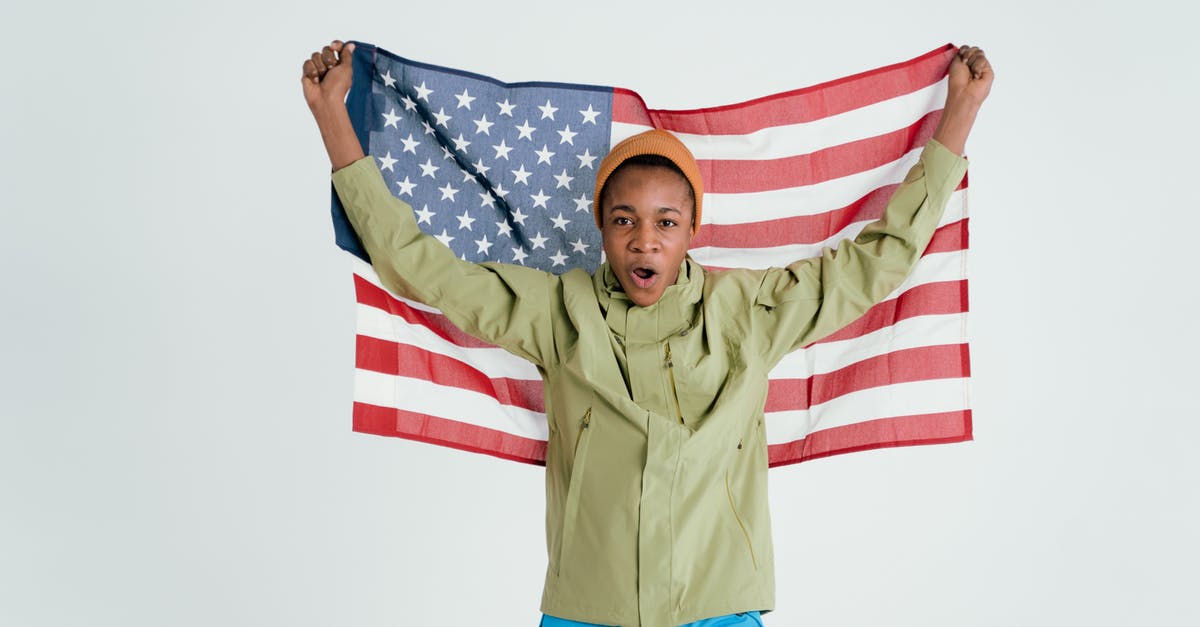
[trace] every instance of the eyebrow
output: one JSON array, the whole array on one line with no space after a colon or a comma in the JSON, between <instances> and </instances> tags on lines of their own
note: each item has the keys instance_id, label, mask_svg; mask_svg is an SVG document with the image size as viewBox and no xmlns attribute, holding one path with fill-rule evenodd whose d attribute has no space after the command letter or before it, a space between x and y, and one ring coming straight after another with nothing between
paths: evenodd
<instances>
[{"instance_id":1,"label":"eyebrow","mask_svg":"<svg viewBox=\"0 0 1200 627\"><path fill-rule=\"evenodd\" d=\"M630 213L636 213L635 210L627 205L620 205L611 207L607 210L611 212L618 211L624 211ZM682 211L673 207L661 207L657 209L657 213L662 214L660 213L673 212L682 215Z\"/></svg>"}]
</instances>

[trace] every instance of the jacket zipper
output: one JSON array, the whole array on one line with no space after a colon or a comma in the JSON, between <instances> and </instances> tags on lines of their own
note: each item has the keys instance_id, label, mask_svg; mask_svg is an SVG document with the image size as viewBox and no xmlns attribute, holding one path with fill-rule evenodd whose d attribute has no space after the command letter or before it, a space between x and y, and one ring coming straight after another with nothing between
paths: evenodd
<instances>
[{"instance_id":1,"label":"jacket zipper","mask_svg":"<svg viewBox=\"0 0 1200 627\"><path fill-rule=\"evenodd\" d=\"M675 378L673 372L673 363L670 344L668 340L665 345L665 359L668 370L669 377L672 393L674 397L678 420L681 425L685 424L678 395Z\"/></svg>"},{"instance_id":2,"label":"jacket zipper","mask_svg":"<svg viewBox=\"0 0 1200 627\"><path fill-rule=\"evenodd\" d=\"M572 463L572 473L568 488L568 492L563 514L563 525L558 552L556 575L561 577L562 563L572 542L579 503L582 477L586 463L587 445L585 440L589 440L591 408L588 408L580 422L580 431L575 444L575 454Z\"/></svg>"}]
</instances>

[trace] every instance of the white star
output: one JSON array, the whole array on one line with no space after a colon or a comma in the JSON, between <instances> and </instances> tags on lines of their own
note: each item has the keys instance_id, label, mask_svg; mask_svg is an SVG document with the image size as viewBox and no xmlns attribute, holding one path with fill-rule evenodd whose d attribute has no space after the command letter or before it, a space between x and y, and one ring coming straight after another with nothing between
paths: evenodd
<instances>
[{"instance_id":1,"label":"white star","mask_svg":"<svg viewBox=\"0 0 1200 627\"><path fill-rule=\"evenodd\" d=\"M586 148L584 153L576 156L580 161L580 168L585 167L589 169L594 169L592 164L596 159L598 157L590 155L590 151Z\"/></svg>"},{"instance_id":2,"label":"white star","mask_svg":"<svg viewBox=\"0 0 1200 627\"><path fill-rule=\"evenodd\" d=\"M397 80L390 75L390 69L381 76L387 87L394 87Z\"/></svg>"},{"instance_id":3,"label":"white star","mask_svg":"<svg viewBox=\"0 0 1200 627\"><path fill-rule=\"evenodd\" d=\"M581 238L577 238L577 240L571 244L574 252L585 254L588 247L589 249L589 244L584 243Z\"/></svg>"},{"instance_id":4,"label":"white star","mask_svg":"<svg viewBox=\"0 0 1200 627\"><path fill-rule=\"evenodd\" d=\"M424 130L424 134L428 135L432 135L436 132L431 125L426 121L423 120L421 124Z\"/></svg>"},{"instance_id":5,"label":"white star","mask_svg":"<svg viewBox=\"0 0 1200 627\"><path fill-rule=\"evenodd\" d=\"M522 212L519 208L518 208L513 211L512 216L514 222L523 226L525 225L525 221L528 216Z\"/></svg>"},{"instance_id":6,"label":"white star","mask_svg":"<svg viewBox=\"0 0 1200 627\"><path fill-rule=\"evenodd\" d=\"M473 180L476 176L470 172L466 169L460 168L460 172L462 173L463 177L463 183Z\"/></svg>"},{"instance_id":7,"label":"white star","mask_svg":"<svg viewBox=\"0 0 1200 627\"><path fill-rule=\"evenodd\" d=\"M509 103L508 99L506 98L503 103L499 102L495 103L500 107L500 115L504 115L512 118L512 112L516 105Z\"/></svg>"},{"instance_id":8,"label":"white star","mask_svg":"<svg viewBox=\"0 0 1200 627\"><path fill-rule=\"evenodd\" d=\"M501 221L496 223L498 228L498 235L505 235L511 237L511 227L507 221Z\"/></svg>"},{"instance_id":9,"label":"white star","mask_svg":"<svg viewBox=\"0 0 1200 627\"><path fill-rule=\"evenodd\" d=\"M513 247L513 262L524 264L524 259L529 256L519 247Z\"/></svg>"},{"instance_id":10,"label":"white star","mask_svg":"<svg viewBox=\"0 0 1200 627\"><path fill-rule=\"evenodd\" d=\"M412 196L411 192L417 185L409 180L407 175L403 181L396 181L396 183L400 188L400 195L407 195Z\"/></svg>"},{"instance_id":11,"label":"white star","mask_svg":"<svg viewBox=\"0 0 1200 627\"><path fill-rule=\"evenodd\" d=\"M497 183L494 188L494 192L497 196L501 198L505 198L509 191L504 189L501 184Z\"/></svg>"},{"instance_id":12,"label":"white star","mask_svg":"<svg viewBox=\"0 0 1200 627\"><path fill-rule=\"evenodd\" d=\"M443 152L443 160L449 160L453 159L454 155L447 146L442 145L441 148Z\"/></svg>"},{"instance_id":13,"label":"white star","mask_svg":"<svg viewBox=\"0 0 1200 627\"><path fill-rule=\"evenodd\" d=\"M592 108L590 103L587 110L581 110L580 112L584 119L583 124L589 123L596 124L596 117L602 112L597 111Z\"/></svg>"},{"instance_id":14,"label":"white star","mask_svg":"<svg viewBox=\"0 0 1200 627\"><path fill-rule=\"evenodd\" d=\"M394 113L394 107L389 112L383 115L385 119L385 127L390 126L398 129L397 123L401 118Z\"/></svg>"},{"instance_id":15,"label":"white star","mask_svg":"<svg viewBox=\"0 0 1200 627\"><path fill-rule=\"evenodd\" d=\"M440 235L434 236L446 246L449 247L452 240L456 238L448 235L445 229L443 229Z\"/></svg>"},{"instance_id":16,"label":"white star","mask_svg":"<svg viewBox=\"0 0 1200 627\"><path fill-rule=\"evenodd\" d=\"M532 141L532 133L537 129L529 125L528 120L526 120L523 124L515 127L519 132L518 140L524 138Z\"/></svg>"},{"instance_id":17,"label":"white star","mask_svg":"<svg viewBox=\"0 0 1200 627\"><path fill-rule=\"evenodd\" d=\"M494 208L495 206L495 199L490 193L482 192L478 194L481 200L481 207L488 206Z\"/></svg>"},{"instance_id":18,"label":"white star","mask_svg":"<svg viewBox=\"0 0 1200 627\"><path fill-rule=\"evenodd\" d=\"M511 171L516 178L515 183L520 183L528 185L527 179L532 173L525 170L525 169L522 163L518 170Z\"/></svg>"},{"instance_id":19,"label":"white star","mask_svg":"<svg viewBox=\"0 0 1200 627\"><path fill-rule=\"evenodd\" d=\"M457 108L466 108L470 110L470 105L475 99L475 97L471 97L466 89L464 89L464 92L455 96L458 101Z\"/></svg>"},{"instance_id":20,"label":"white star","mask_svg":"<svg viewBox=\"0 0 1200 627\"><path fill-rule=\"evenodd\" d=\"M455 145L455 149L461 151L465 151L471 142L466 140L460 132L458 137L453 140L453 142Z\"/></svg>"},{"instance_id":21,"label":"white star","mask_svg":"<svg viewBox=\"0 0 1200 627\"><path fill-rule=\"evenodd\" d=\"M380 169L385 170L394 171L393 167L397 160L390 157L390 151L383 157L379 158L380 162Z\"/></svg>"},{"instance_id":22,"label":"white star","mask_svg":"<svg viewBox=\"0 0 1200 627\"><path fill-rule=\"evenodd\" d=\"M436 120L436 124L448 129L448 123L453 117L444 113L444 108L439 108L438 112L434 114Z\"/></svg>"},{"instance_id":23,"label":"white star","mask_svg":"<svg viewBox=\"0 0 1200 627\"><path fill-rule=\"evenodd\" d=\"M434 212L430 211L427 205L423 205L422 209L415 212L419 217L418 224L422 222L429 224L431 224L431 218L434 214Z\"/></svg>"},{"instance_id":24,"label":"white star","mask_svg":"<svg viewBox=\"0 0 1200 627\"><path fill-rule=\"evenodd\" d=\"M553 266L565 265L565 262L567 258L567 255L564 255L560 249L555 255L550 256L550 258L553 262Z\"/></svg>"},{"instance_id":25,"label":"white star","mask_svg":"<svg viewBox=\"0 0 1200 627\"><path fill-rule=\"evenodd\" d=\"M513 149L507 146L504 140L502 139L501 143L493 146L496 152L496 159L503 158L508 161L508 153Z\"/></svg>"},{"instance_id":26,"label":"white star","mask_svg":"<svg viewBox=\"0 0 1200 627\"><path fill-rule=\"evenodd\" d=\"M474 120L474 124L476 125L476 134L482 133L486 135L490 135L490 129L495 123L488 121L485 114L478 120Z\"/></svg>"},{"instance_id":27,"label":"white star","mask_svg":"<svg viewBox=\"0 0 1200 627\"><path fill-rule=\"evenodd\" d=\"M535 195L530 196L534 203L534 207L540 206L543 208L548 208L546 205L546 201L552 197L550 196L544 195L543 190L539 190L539 192Z\"/></svg>"},{"instance_id":28,"label":"white star","mask_svg":"<svg viewBox=\"0 0 1200 627\"><path fill-rule=\"evenodd\" d=\"M545 242L550 238L543 237L539 231L535 237L531 238L532 249L545 248Z\"/></svg>"},{"instance_id":29,"label":"white star","mask_svg":"<svg viewBox=\"0 0 1200 627\"><path fill-rule=\"evenodd\" d=\"M564 218L561 212L560 212L557 218L553 218L552 221L555 228L559 228L565 232L568 224L569 220Z\"/></svg>"},{"instance_id":30,"label":"white star","mask_svg":"<svg viewBox=\"0 0 1200 627\"><path fill-rule=\"evenodd\" d=\"M469 216L468 212L464 210L463 214L456 217L459 222L459 226L460 230L465 229L470 231L472 228L471 226L475 219Z\"/></svg>"},{"instance_id":31,"label":"white star","mask_svg":"<svg viewBox=\"0 0 1200 627\"><path fill-rule=\"evenodd\" d=\"M482 160L481 156L476 162L472 164L476 172L480 174L485 175L490 169L490 167L486 166Z\"/></svg>"},{"instance_id":32,"label":"white star","mask_svg":"<svg viewBox=\"0 0 1200 627\"><path fill-rule=\"evenodd\" d=\"M477 254L488 254L489 250L492 244L487 238L485 234L478 240L473 241L477 246Z\"/></svg>"},{"instance_id":33,"label":"white star","mask_svg":"<svg viewBox=\"0 0 1200 627\"><path fill-rule=\"evenodd\" d=\"M538 159L537 163L542 163L551 164L551 157L555 155L556 153L549 151L546 145L544 143L543 149L534 153L538 155Z\"/></svg>"},{"instance_id":34,"label":"white star","mask_svg":"<svg viewBox=\"0 0 1200 627\"><path fill-rule=\"evenodd\" d=\"M453 201L455 196L458 191L456 188L452 188L447 182L442 188L438 188L442 195L441 200L449 200Z\"/></svg>"},{"instance_id":35,"label":"white star","mask_svg":"<svg viewBox=\"0 0 1200 627\"><path fill-rule=\"evenodd\" d=\"M428 104L429 101L428 96L433 93L433 90L426 88L424 80L420 86L415 86L417 93L417 98L425 100Z\"/></svg>"},{"instance_id":36,"label":"white star","mask_svg":"<svg viewBox=\"0 0 1200 627\"><path fill-rule=\"evenodd\" d=\"M570 184L574 177L568 176L565 167L561 174L553 176L557 180L556 189L563 188L570 190Z\"/></svg>"},{"instance_id":37,"label":"white star","mask_svg":"<svg viewBox=\"0 0 1200 627\"><path fill-rule=\"evenodd\" d=\"M564 143L573 145L573 139L578 133L571 131L569 125L566 125L563 130L556 131L560 136L560 145Z\"/></svg>"},{"instance_id":38,"label":"white star","mask_svg":"<svg viewBox=\"0 0 1200 627\"><path fill-rule=\"evenodd\" d=\"M407 94L406 94L401 97L401 101L404 105L406 111L411 111L416 109L416 102L411 99Z\"/></svg>"},{"instance_id":39,"label":"white star","mask_svg":"<svg viewBox=\"0 0 1200 627\"><path fill-rule=\"evenodd\" d=\"M403 152L409 152L415 155L416 153L416 148L419 144L419 142L413 139L413 135L410 133L407 138L401 140L404 145Z\"/></svg>"},{"instance_id":40,"label":"white star","mask_svg":"<svg viewBox=\"0 0 1200 627\"><path fill-rule=\"evenodd\" d=\"M425 163L418 166L422 169L422 176L427 176L432 178L436 178L434 173L439 169L439 166L433 165L430 158Z\"/></svg>"},{"instance_id":41,"label":"white star","mask_svg":"<svg viewBox=\"0 0 1200 627\"><path fill-rule=\"evenodd\" d=\"M591 210L592 201L588 199L585 194L581 194L580 198L574 199L576 206L576 212L586 212Z\"/></svg>"},{"instance_id":42,"label":"white star","mask_svg":"<svg viewBox=\"0 0 1200 627\"><path fill-rule=\"evenodd\" d=\"M554 114L558 109L552 106L550 100L547 100L546 104L538 107L541 110L542 114L541 120L542 119L550 118L548 119L554 120Z\"/></svg>"}]
</instances>

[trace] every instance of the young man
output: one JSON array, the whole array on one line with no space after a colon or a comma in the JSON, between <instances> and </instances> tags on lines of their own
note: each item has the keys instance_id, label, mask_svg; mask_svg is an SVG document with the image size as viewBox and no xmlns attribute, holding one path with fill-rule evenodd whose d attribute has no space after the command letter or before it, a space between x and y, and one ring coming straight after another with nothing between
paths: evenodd
<instances>
[{"instance_id":1,"label":"young man","mask_svg":"<svg viewBox=\"0 0 1200 627\"><path fill-rule=\"evenodd\" d=\"M856 319L902 283L930 240L947 199L965 174L964 143L994 76L981 50L964 46L951 64L948 95L939 127L878 221L867 226L854 241L783 268L708 273L686 255L702 216L703 186L696 160L682 143L666 131L648 131L617 144L598 168L594 208L607 260L592 277L579 268L558 276L521 266L462 262L437 240L420 232L410 207L390 194L373 159L365 158L343 103L351 81L351 48L335 41L304 63L302 84L332 163L335 188L382 281L394 292L436 306L461 329L535 363L544 377L549 434L546 464L548 566L542 602L543 625L704 626L761 624L758 613L774 607L773 559L766 488L767 452L763 421L768 372L786 353L828 335Z\"/></svg>"}]
</instances>

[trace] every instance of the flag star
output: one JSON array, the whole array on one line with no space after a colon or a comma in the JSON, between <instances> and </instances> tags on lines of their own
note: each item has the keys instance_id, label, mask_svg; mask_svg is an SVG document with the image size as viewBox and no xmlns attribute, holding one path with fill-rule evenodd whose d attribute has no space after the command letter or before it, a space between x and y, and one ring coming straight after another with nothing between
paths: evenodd
<instances>
[{"instance_id":1,"label":"flag star","mask_svg":"<svg viewBox=\"0 0 1200 627\"><path fill-rule=\"evenodd\" d=\"M537 130L536 127L529 126L528 119L523 124L515 127L519 132L518 140L524 138L532 141L532 133Z\"/></svg>"},{"instance_id":2,"label":"flag star","mask_svg":"<svg viewBox=\"0 0 1200 627\"><path fill-rule=\"evenodd\" d=\"M494 188L494 192L497 196L501 198L505 198L509 191L504 189L501 184L497 183Z\"/></svg>"},{"instance_id":3,"label":"flag star","mask_svg":"<svg viewBox=\"0 0 1200 627\"><path fill-rule=\"evenodd\" d=\"M580 237L576 241L571 243L574 252L586 254L587 248L589 248L589 244L584 243Z\"/></svg>"},{"instance_id":4,"label":"flag star","mask_svg":"<svg viewBox=\"0 0 1200 627\"><path fill-rule=\"evenodd\" d=\"M380 162L380 170L385 170L394 171L393 167L397 160L392 158L389 150L385 156L379 158Z\"/></svg>"},{"instance_id":5,"label":"flag star","mask_svg":"<svg viewBox=\"0 0 1200 627\"><path fill-rule=\"evenodd\" d=\"M403 152L409 152L415 155L417 151L415 150L419 143L418 141L414 140L413 135L410 133L407 138L401 140L404 145Z\"/></svg>"},{"instance_id":6,"label":"flag star","mask_svg":"<svg viewBox=\"0 0 1200 627\"><path fill-rule=\"evenodd\" d=\"M453 201L458 190L458 189L451 187L447 182L442 188L438 188L442 195L441 200L448 200Z\"/></svg>"},{"instance_id":7,"label":"flag star","mask_svg":"<svg viewBox=\"0 0 1200 627\"><path fill-rule=\"evenodd\" d=\"M512 112L516 105L509 102L507 98L502 102L495 103L500 107L500 115L504 115L512 118Z\"/></svg>"},{"instance_id":8,"label":"flag star","mask_svg":"<svg viewBox=\"0 0 1200 627\"><path fill-rule=\"evenodd\" d=\"M427 176L432 178L436 178L434 173L439 169L439 166L433 165L430 158L425 163L419 165L422 171L422 176Z\"/></svg>"},{"instance_id":9,"label":"flag star","mask_svg":"<svg viewBox=\"0 0 1200 627\"><path fill-rule=\"evenodd\" d=\"M565 265L565 263L568 255L564 255L560 249L556 254L549 257L553 262L553 266Z\"/></svg>"},{"instance_id":10,"label":"flag star","mask_svg":"<svg viewBox=\"0 0 1200 627\"><path fill-rule=\"evenodd\" d=\"M443 152L443 160L450 160L454 158L454 155L447 146L443 145L441 148Z\"/></svg>"},{"instance_id":11,"label":"flag star","mask_svg":"<svg viewBox=\"0 0 1200 627\"><path fill-rule=\"evenodd\" d=\"M571 131L568 123L563 130L556 131L560 136L560 145L565 143L573 145L573 139L578 133Z\"/></svg>"},{"instance_id":12,"label":"flag star","mask_svg":"<svg viewBox=\"0 0 1200 627\"><path fill-rule=\"evenodd\" d=\"M498 236L501 235L509 236L511 239L511 227L507 221L501 221L496 223L498 228Z\"/></svg>"},{"instance_id":13,"label":"flag star","mask_svg":"<svg viewBox=\"0 0 1200 627\"><path fill-rule=\"evenodd\" d=\"M485 175L491 168L485 165L481 156L476 162L472 164L478 174Z\"/></svg>"},{"instance_id":14,"label":"flag star","mask_svg":"<svg viewBox=\"0 0 1200 627\"><path fill-rule=\"evenodd\" d=\"M433 115L436 119L436 124L448 129L448 123L453 117L444 113L444 107L440 108L438 112Z\"/></svg>"},{"instance_id":15,"label":"flag star","mask_svg":"<svg viewBox=\"0 0 1200 627\"><path fill-rule=\"evenodd\" d=\"M584 153L576 156L580 161L580 168L594 169L592 164L598 157L590 155L590 150L586 149Z\"/></svg>"},{"instance_id":16,"label":"flag star","mask_svg":"<svg viewBox=\"0 0 1200 627\"><path fill-rule=\"evenodd\" d=\"M513 149L507 146L504 140L502 139L501 143L493 146L496 152L496 159L503 158L508 161L508 153Z\"/></svg>"},{"instance_id":17,"label":"flag star","mask_svg":"<svg viewBox=\"0 0 1200 627\"><path fill-rule=\"evenodd\" d=\"M422 209L414 213L418 216L418 224L422 222L426 223L431 225L431 218L435 213L429 210L427 205L423 205Z\"/></svg>"},{"instance_id":18,"label":"flag star","mask_svg":"<svg viewBox=\"0 0 1200 627\"><path fill-rule=\"evenodd\" d=\"M455 237L448 235L445 229L443 229L440 235L434 236L446 246L450 248L450 243Z\"/></svg>"},{"instance_id":19,"label":"flag star","mask_svg":"<svg viewBox=\"0 0 1200 627\"><path fill-rule=\"evenodd\" d=\"M412 111L416 109L416 102L410 98L407 94L406 94L401 97L401 101L404 105L406 111Z\"/></svg>"},{"instance_id":20,"label":"flag star","mask_svg":"<svg viewBox=\"0 0 1200 627\"><path fill-rule=\"evenodd\" d=\"M458 101L457 108L466 108L470 110L470 105L476 98L469 95L468 90L464 89L463 94L454 95Z\"/></svg>"},{"instance_id":21,"label":"flag star","mask_svg":"<svg viewBox=\"0 0 1200 627\"><path fill-rule=\"evenodd\" d=\"M432 135L436 132L431 125L426 121L423 120L421 124L423 128L426 135Z\"/></svg>"},{"instance_id":22,"label":"flag star","mask_svg":"<svg viewBox=\"0 0 1200 627\"><path fill-rule=\"evenodd\" d=\"M385 128L389 126L399 129L397 123L401 118L395 114L393 107L389 112L382 115L385 119Z\"/></svg>"},{"instance_id":23,"label":"flag star","mask_svg":"<svg viewBox=\"0 0 1200 627\"><path fill-rule=\"evenodd\" d=\"M460 167L460 171L463 176L463 181L464 183L472 180L476 178L474 174L467 170Z\"/></svg>"},{"instance_id":24,"label":"flag star","mask_svg":"<svg viewBox=\"0 0 1200 627\"><path fill-rule=\"evenodd\" d=\"M397 80L390 75L390 68L381 76L387 87L394 87Z\"/></svg>"},{"instance_id":25,"label":"flag star","mask_svg":"<svg viewBox=\"0 0 1200 627\"><path fill-rule=\"evenodd\" d=\"M488 254L489 250L492 244L487 238L485 234L478 240L473 241L477 246L477 254Z\"/></svg>"},{"instance_id":26,"label":"flag star","mask_svg":"<svg viewBox=\"0 0 1200 627\"><path fill-rule=\"evenodd\" d=\"M524 259L528 257L528 254L523 251L520 247L513 247L513 262L524 264Z\"/></svg>"},{"instance_id":27,"label":"flag star","mask_svg":"<svg viewBox=\"0 0 1200 627\"><path fill-rule=\"evenodd\" d=\"M581 110L580 113L584 119L583 123L585 124L589 123L596 124L596 117L602 112L597 111L592 108L591 104L589 104L587 110Z\"/></svg>"},{"instance_id":28,"label":"flag star","mask_svg":"<svg viewBox=\"0 0 1200 627\"><path fill-rule=\"evenodd\" d=\"M538 159L537 163L542 163L551 164L551 157L555 155L556 153L549 151L547 146L544 143L543 149L534 153L538 155Z\"/></svg>"},{"instance_id":29,"label":"flag star","mask_svg":"<svg viewBox=\"0 0 1200 627\"><path fill-rule=\"evenodd\" d=\"M558 109L552 106L550 100L547 100L546 104L538 107L541 111L542 115L541 119L548 119L554 120L554 114Z\"/></svg>"},{"instance_id":30,"label":"flag star","mask_svg":"<svg viewBox=\"0 0 1200 627\"><path fill-rule=\"evenodd\" d=\"M481 200L481 207L486 206L490 207L495 208L495 199L490 193L482 192L478 194Z\"/></svg>"},{"instance_id":31,"label":"flag star","mask_svg":"<svg viewBox=\"0 0 1200 627\"><path fill-rule=\"evenodd\" d=\"M550 238L543 237L539 231L535 237L531 238L532 249L545 248L545 242Z\"/></svg>"},{"instance_id":32,"label":"flag star","mask_svg":"<svg viewBox=\"0 0 1200 627\"><path fill-rule=\"evenodd\" d=\"M565 167L561 173L561 174L553 176L557 180L556 189L563 188L570 190L570 184L574 177L568 176Z\"/></svg>"},{"instance_id":33,"label":"flag star","mask_svg":"<svg viewBox=\"0 0 1200 627\"><path fill-rule=\"evenodd\" d=\"M456 217L459 223L459 229L473 230L471 226L475 219L469 216L468 212L465 209L462 215Z\"/></svg>"},{"instance_id":34,"label":"flag star","mask_svg":"<svg viewBox=\"0 0 1200 627\"><path fill-rule=\"evenodd\" d=\"M514 222L523 226L525 225L525 220L528 216L522 212L518 207L517 209L513 211L512 216Z\"/></svg>"},{"instance_id":35,"label":"flag star","mask_svg":"<svg viewBox=\"0 0 1200 627\"><path fill-rule=\"evenodd\" d=\"M456 150L465 151L467 147L472 143L463 137L462 133L459 133L458 137L453 140L454 145Z\"/></svg>"},{"instance_id":36,"label":"flag star","mask_svg":"<svg viewBox=\"0 0 1200 627\"><path fill-rule=\"evenodd\" d=\"M528 185L528 177L533 173L526 171L523 164L521 164L518 170L511 170L512 174L516 177L515 183L520 183Z\"/></svg>"},{"instance_id":37,"label":"flag star","mask_svg":"<svg viewBox=\"0 0 1200 627\"><path fill-rule=\"evenodd\" d=\"M540 206L543 208L548 208L545 202L551 198L551 196L544 195L543 190L540 189L538 193L534 195L529 195L534 202L534 207Z\"/></svg>"},{"instance_id":38,"label":"flag star","mask_svg":"<svg viewBox=\"0 0 1200 627\"><path fill-rule=\"evenodd\" d=\"M427 89L424 80L420 86L415 86L417 93L417 98L425 100L428 104L429 101L428 96L433 93L433 90Z\"/></svg>"},{"instance_id":39,"label":"flag star","mask_svg":"<svg viewBox=\"0 0 1200 627\"><path fill-rule=\"evenodd\" d=\"M574 199L576 206L576 212L587 212L591 210L592 201L588 199L585 194L581 194L580 198Z\"/></svg>"},{"instance_id":40,"label":"flag star","mask_svg":"<svg viewBox=\"0 0 1200 627\"><path fill-rule=\"evenodd\" d=\"M410 181L407 175L403 181L396 181L396 183L400 188L399 194L412 196L412 190L418 185Z\"/></svg>"},{"instance_id":41,"label":"flag star","mask_svg":"<svg viewBox=\"0 0 1200 627\"><path fill-rule=\"evenodd\" d=\"M488 121L485 114L479 119L473 121L476 126L476 134L481 134L490 135L490 129L495 123Z\"/></svg>"},{"instance_id":42,"label":"flag star","mask_svg":"<svg viewBox=\"0 0 1200 627\"><path fill-rule=\"evenodd\" d=\"M565 232L568 224L569 220L564 218L561 212L560 212L557 218L553 218L552 221L555 228L559 228Z\"/></svg>"}]
</instances>

